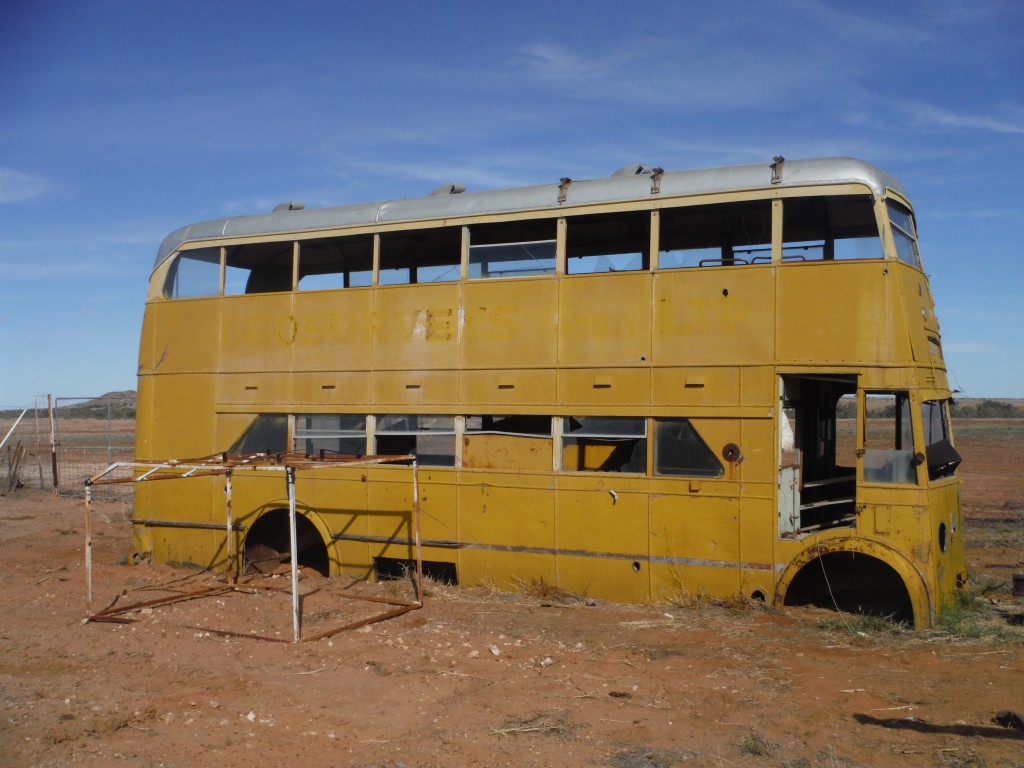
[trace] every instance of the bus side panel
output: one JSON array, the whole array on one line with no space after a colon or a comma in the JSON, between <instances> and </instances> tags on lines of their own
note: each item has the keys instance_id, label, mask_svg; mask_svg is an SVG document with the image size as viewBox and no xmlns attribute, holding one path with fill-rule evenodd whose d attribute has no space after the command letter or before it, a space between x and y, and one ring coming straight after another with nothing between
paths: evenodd
<instances>
[{"instance_id":1,"label":"bus side panel","mask_svg":"<svg viewBox=\"0 0 1024 768\"><path fill-rule=\"evenodd\" d=\"M294 299L295 340L293 362L295 372L370 370L370 361L367 352L371 346L373 314L373 293L371 289L351 288L337 291L298 292Z\"/></svg>"},{"instance_id":2,"label":"bus side panel","mask_svg":"<svg viewBox=\"0 0 1024 768\"><path fill-rule=\"evenodd\" d=\"M370 546L370 557L384 557L411 561L416 555L412 543L415 538L412 486L408 468L404 474L396 473L387 467L369 467L364 472L367 478L367 532L373 540Z\"/></svg>"},{"instance_id":3,"label":"bus side panel","mask_svg":"<svg viewBox=\"0 0 1024 768\"><path fill-rule=\"evenodd\" d=\"M537 368L553 366L556 361L558 314L558 281L545 278L538 280L531 279L511 280L479 280L466 283L463 287L464 324L462 334L461 362L462 368Z\"/></svg>"},{"instance_id":4,"label":"bus side panel","mask_svg":"<svg viewBox=\"0 0 1024 768\"><path fill-rule=\"evenodd\" d=\"M771 496L772 486L744 483L745 494L741 502L740 533L741 593L747 598L758 592L766 599L771 600L773 595L775 579L774 556L774 541L777 528L777 515L776 506Z\"/></svg>"},{"instance_id":5,"label":"bus side panel","mask_svg":"<svg viewBox=\"0 0 1024 768\"><path fill-rule=\"evenodd\" d=\"M420 521L421 535L424 542L423 559L430 561L457 564L457 547L453 546L458 540L458 489L455 470L451 468L431 468L419 467L420 502ZM388 467L398 477L397 482L409 482L408 467ZM430 546L430 542L437 542L438 546ZM457 573L458 579L462 578L461 573Z\"/></svg>"},{"instance_id":6,"label":"bus side panel","mask_svg":"<svg viewBox=\"0 0 1024 768\"><path fill-rule=\"evenodd\" d=\"M903 364L911 361L905 315L893 313L899 306L898 288L888 271L893 265L876 262L850 262L826 264L786 264L778 269L778 358L780 362L820 363L824 361L841 361L847 364Z\"/></svg>"},{"instance_id":7,"label":"bus side panel","mask_svg":"<svg viewBox=\"0 0 1024 768\"><path fill-rule=\"evenodd\" d=\"M719 365L760 363L773 359L775 310L771 268L756 265L724 268L711 267L659 272L654 283L653 360L657 365Z\"/></svg>"},{"instance_id":8,"label":"bus side panel","mask_svg":"<svg viewBox=\"0 0 1024 768\"><path fill-rule=\"evenodd\" d=\"M299 471L296 482L296 492L303 504L315 510L334 538L333 544L327 541L331 574L343 574L357 578L368 579L372 577L373 567L370 551L373 546L366 541L372 516L367 514L368 484L365 479L365 469L360 468L317 471L305 475Z\"/></svg>"},{"instance_id":9,"label":"bus side panel","mask_svg":"<svg viewBox=\"0 0 1024 768\"><path fill-rule=\"evenodd\" d=\"M221 334L221 372L286 372L292 369L292 350L296 335L296 325L292 314L293 294L255 294L251 295L227 296L222 299Z\"/></svg>"},{"instance_id":10,"label":"bus side panel","mask_svg":"<svg viewBox=\"0 0 1024 768\"><path fill-rule=\"evenodd\" d=\"M964 542L962 528L962 515L959 492L959 480L954 477L932 482L929 498L931 504L930 515L931 529L930 533L936 543L936 582L935 586L936 604L935 608L937 617L946 609L955 607L956 597L960 586L966 583L967 576L965 566ZM924 535L929 535L927 530Z\"/></svg>"},{"instance_id":11,"label":"bus side panel","mask_svg":"<svg viewBox=\"0 0 1024 768\"><path fill-rule=\"evenodd\" d=\"M649 544L649 497L646 479L610 476L597 478L590 475L556 477L556 533L558 586L574 594L622 602L645 602L649 596L648 548Z\"/></svg>"},{"instance_id":12,"label":"bus side panel","mask_svg":"<svg viewBox=\"0 0 1024 768\"><path fill-rule=\"evenodd\" d=\"M229 567L226 545L226 508L224 502L224 477L201 477L178 481L161 481L139 485L138 490L145 489L137 505L135 517L140 520L158 520L162 522L199 523L225 526L222 530L192 529L157 525L148 527L145 534L154 560L179 565L190 565L221 572Z\"/></svg>"},{"instance_id":13,"label":"bus side panel","mask_svg":"<svg viewBox=\"0 0 1024 768\"><path fill-rule=\"evenodd\" d=\"M209 374L180 374L151 376L149 385L152 401L152 410L148 420L150 455L138 458L164 460L170 458L181 460L208 456L226 448L217 444L216 433L216 420L211 416L215 411L215 399L216 377Z\"/></svg>"},{"instance_id":14,"label":"bus side panel","mask_svg":"<svg viewBox=\"0 0 1024 768\"><path fill-rule=\"evenodd\" d=\"M385 287L379 289L374 298L373 369L406 370L454 369L458 368L460 328L459 310L461 285L447 284ZM455 395L457 389L448 394L449 399Z\"/></svg>"},{"instance_id":15,"label":"bus side panel","mask_svg":"<svg viewBox=\"0 0 1024 768\"><path fill-rule=\"evenodd\" d=\"M459 539L464 545L459 554L459 571L467 584L493 584L504 589L519 589L525 584L542 581L549 586L557 583L556 562L552 554L555 545L554 500L551 476L541 474L506 474L495 472L464 472L458 489Z\"/></svg>"},{"instance_id":16,"label":"bus side panel","mask_svg":"<svg viewBox=\"0 0 1024 768\"><path fill-rule=\"evenodd\" d=\"M560 282L558 339L558 359L562 365L615 366L645 364L651 356L651 284L654 276L646 272L616 273L563 278ZM649 396L649 381L642 396L645 402Z\"/></svg>"},{"instance_id":17,"label":"bus side panel","mask_svg":"<svg viewBox=\"0 0 1024 768\"><path fill-rule=\"evenodd\" d=\"M682 492L676 493L653 493L651 501L651 599L693 598L705 595L728 596L738 594L740 586L739 553L739 504L736 498L708 496L705 492Z\"/></svg>"},{"instance_id":18,"label":"bus side panel","mask_svg":"<svg viewBox=\"0 0 1024 768\"><path fill-rule=\"evenodd\" d=\"M220 333L221 301L218 297L155 302L147 306L147 314L151 316L154 339L151 350L152 356L151 363L140 359L140 371L155 374L178 372L218 372L220 360Z\"/></svg>"}]
</instances>

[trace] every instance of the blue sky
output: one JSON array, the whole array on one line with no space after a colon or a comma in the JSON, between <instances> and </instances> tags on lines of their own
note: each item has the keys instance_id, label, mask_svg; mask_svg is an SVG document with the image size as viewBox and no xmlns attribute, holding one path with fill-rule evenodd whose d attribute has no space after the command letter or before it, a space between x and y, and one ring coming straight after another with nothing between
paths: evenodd
<instances>
[{"instance_id":1,"label":"blue sky","mask_svg":"<svg viewBox=\"0 0 1024 768\"><path fill-rule=\"evenodd\" d=\"M915 204L926 269L932 278L951 381L967 397L1024 397L1024 254L1016 227L1024 225L1024 4L1017 0L866 2L807 0L687 2L297 2L157 0L7 0L0 34L0 405L28 404L36 394L78 396L134 388L138 338L149 271L159 242L170 230L194 221L268 210L285 199L317 206L416 196L456 179L476 189L605 176L630 161L680 169L832 155L855 155L900 177Z\"/></svg>"}]
</instances>

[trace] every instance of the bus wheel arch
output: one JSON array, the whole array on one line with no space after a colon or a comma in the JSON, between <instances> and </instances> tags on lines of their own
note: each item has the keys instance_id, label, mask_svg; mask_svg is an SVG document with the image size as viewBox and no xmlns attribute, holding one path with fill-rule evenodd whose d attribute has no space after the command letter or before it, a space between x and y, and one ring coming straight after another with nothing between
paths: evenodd
<instances>
[{"instance_id":1,"label":"bus wheel arch","mask_svg":"<svg viewBox=\"0 0 1024 768\"><path fill-rule=\"evenodd\" d=\"M775 606L810 604L875 615L890 616L898 620L913 622L916 627L931 626L934 621L932 601L924 579L912 563L900 553L884 545L866 539L844 537L823 541L806 549L786 567L778 581L774 601Z\"/></svg>"},{"instance_id":2,"label":"bus wheel arch","mask_svg":"<svg viewBox=\"0 0 1024 768\"><path fill-rule=\"evenodd\" d=\"M260 514L248 527L242 544L243 572L256 572L269 573L281 564L290 562L290 529L288 508L272 506ZM311 508L296 509L296 542L298 553L298 566L312 569L324 576L330 575L332 561L336 559L333 552L333 540L326 525Z\"/></svg>"}]
</instances>

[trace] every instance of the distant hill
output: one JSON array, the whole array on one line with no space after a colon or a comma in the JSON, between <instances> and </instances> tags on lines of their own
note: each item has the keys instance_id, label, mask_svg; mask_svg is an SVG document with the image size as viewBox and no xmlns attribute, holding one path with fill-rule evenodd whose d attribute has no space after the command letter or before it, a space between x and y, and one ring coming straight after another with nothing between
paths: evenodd
<instances>
[{"instance_id":1,"label":"distant hill","mask_svg":"<svg viewBox=\"0 0 1024 768\"><path fill-rule=\"evenodd\" d=\"M118 419L135 418L137 392L134 390L108 392L98 397L87 399L76 399L55 397L58 412L61 418L107 418L109 405L109 412L112 417ZM22 409L0 410L0 419L13 419L20 415ZM45 413L46 409L45 399L40 405L40 411Z\"/></svg>"},{"instance_id":2,"label":"distant hill","mask_svg":"<svg viewBox=\"0 0 1024 768\"><path fill-rule=\"evenodd\" d=\"M59 403L58 410L61 418L90 418L105 419L109 416L116 419L134 419L136 414L136 400L137 392L133 390L109 392L101 396L87 400L70 403Z\"/></svg>"}]
</instances>

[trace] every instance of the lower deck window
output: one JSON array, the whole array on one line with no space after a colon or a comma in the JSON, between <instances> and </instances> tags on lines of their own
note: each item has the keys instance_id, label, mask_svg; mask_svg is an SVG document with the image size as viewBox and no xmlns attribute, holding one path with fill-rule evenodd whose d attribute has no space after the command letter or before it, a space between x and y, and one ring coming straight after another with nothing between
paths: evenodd
<instances>
[{"instance_id":1,"label":"lower deck window","mask_svg":"<svg viewBox=\"0 0 1024 768\"><path fill-rule=\"evenodd\" d=\"M926 449L925 450L930 480L953 475L962 458L953 446L946 401L926 401L921 404L922 419Z\"/></svg>"},{"instance_id":2,"label":"lower deck window","mask_svg":"<svg viewBox=\"0 0 1024 768\"><path fill-rule=\"evenodd\" d=\"M655 419L655 475L706 477L720 477L723 473L723 468L718 458L696 431L689 420L680 418Z\"/></svg>"},{"instance_id":3,"label":"lower deck window","mask_svg":"<svg viewBox=\"0 0 1024 768\"><path fill-rule=\"evenodd\" d=\"M564 417L563 422L562 453L562 468L568 471L588 471L634 473L642 474L646 472L646 419L639 417Z\"/></svg>"},{"instance_id":4,"label":"lower deck window","mask_svg":"<svg viewBox=\"0 0 1024 768\"><path fill-rule=\"evenodd\" d=\"M366 416L351 414L308 414L295 416L293 450L308 455L314 455L318 453L362 456L367 453L366 442Z\"/></svg>"},{"instance_id":5,"label":"lower deck window","mask_svg":"<svg viewBox=\"0 0 1024 768\"><path fill-rule=\"evenodd\" d=\"M451 467L455 465L455 428L453 416L418 415L392 415L377 416L376 429L376 453L390 455L410 454L416 456L418 462L423 465Z\"/></svg>"},{"instance_id":6,"label":"lower deck window","mask_svg":"<svg viewBox=\"0 0 1024 768\"><path fill-rule=\"evenodd\" d=\"M873 393L867 395L865 413L863 470L865 483L916 484L916 466L909 396L906 392L877 394Z\"/></svg>"},{"instance_id":7,"label":"lower deck window","mask_svg":"<svg viewBox=\"0 0 1024 768\"><path fill-rule=\"evenodd\" d=\"M550 416L515 415L511 416L466 416L463 440L462 467L472 468L550 471L552 467L552 443L551 430L552 420Z\"/></svg>"},{"instance_id":8,"label":"lower deck window","mask_svg":"<svg viewBox=\"0 0 1024 768\"><path fill-rule=\"evenodd\" d=\"M259 414L245 433L228 451L228 455L235 456L247 456L262 453L278 453L287 450L288 416L283 414Z\"/></svg>"}]
</instances>

